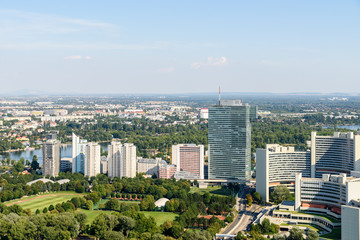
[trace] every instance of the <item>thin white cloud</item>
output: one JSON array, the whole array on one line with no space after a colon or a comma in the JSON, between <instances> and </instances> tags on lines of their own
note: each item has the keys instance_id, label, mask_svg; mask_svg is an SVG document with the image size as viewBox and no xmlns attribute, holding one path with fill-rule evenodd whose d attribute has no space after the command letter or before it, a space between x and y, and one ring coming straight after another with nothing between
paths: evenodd
<instances>
[{"instance_id":1,"label":"thin white cloud","mask_svg":"<svg viewBox=\"0 0 360 240\"><path fill-rule=\"evenodd\" d=\"M87 30L92 29L103 29L105 30L114 29L116 26L112 24L98 21L94 20L82 19L69 17L56 15L50 15L30 12L15 10L4 9L0 9L0 18L2 21L0 25L3 31L15 31L19 30L28 31L35 31L35 33L49 33L58 34L75 32Z\"/></svg>"},{"instance_id":2,"label":"thin white cloud","mask_svg":"<svg viewBox=\"0 0 360 240\"><path fill-rule=\"evenodd\" d=\"M64 57L64 60L79 60L83 59L85 60L89 60L92 58L89 56L73 55L74 56L70 56Z\"/></svg>"},{"instance_id":3,"label":"thin white cloud","mask_svg":"<svg viewBox=\"0 0 360 240\"><path fill-rule=\"evenodd\" d=\"M174 71L176 69L173 67L170 67L166 68L162 68L158 69L158 71L156 72L163 73L169 73Z\"/></svg>"},{"instance_id":4,"label":"thin white cloud","mask_svg":"<svg viewBox=\"0 0 360 240\"><path fill-rule=\"evenodd\" d=\"M50 50L59 49L82 50L139 50L154 49L158 49L168 47L168 45L164 44L160 44L156 43L152 44L137 45L131 44L121 44L99 43L95 44L95 43L76 42L68 43L43 42L29 43L22 43L16 44L10 43L2 44L0 39L0 50L45 50L52 49Z\"/></svg>"},{"instance_id":5,"label":"thin white cloud","mask_svg":"<svg viewBox=\"0 0 360 240\"><path fill-rule=\"evenodd\" d=\"M224 66L228 64L226 57L215 58L213 57L208 57L206 61L204 62L195 62L191 64L191 68L196 69L198 69L202 67L215 67Z\"/></svg>"}]
</instances>

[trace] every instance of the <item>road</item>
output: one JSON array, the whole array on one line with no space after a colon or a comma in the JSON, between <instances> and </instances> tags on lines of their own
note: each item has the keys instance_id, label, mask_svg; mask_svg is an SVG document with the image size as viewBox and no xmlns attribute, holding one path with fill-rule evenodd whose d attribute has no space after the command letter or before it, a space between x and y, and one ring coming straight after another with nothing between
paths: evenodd
<instances>
[{"instance_id":1,"label":"road","mask_svg":"<svg viewBox=\"0 0 360 240\"><path fill-rule=\"evenodd\" d=\"M236 208L239 212L237 216L232 223L222 234L236 235L239 231L246 231L248 226L252 221L255 216L259 213L260 209L259 210L259 205L253 204L247 211L246 206L246 202L245 197L248 192L242 189L239 193L238 195Z\"/></svg>"}]
</instances>

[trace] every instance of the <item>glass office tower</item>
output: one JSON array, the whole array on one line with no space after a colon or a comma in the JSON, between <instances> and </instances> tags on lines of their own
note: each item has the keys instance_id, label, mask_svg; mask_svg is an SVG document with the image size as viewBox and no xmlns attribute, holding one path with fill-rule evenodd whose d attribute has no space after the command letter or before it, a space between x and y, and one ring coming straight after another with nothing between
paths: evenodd
<instances>
[{"instance_id":1,"label":"glass office tower","mask_svg":"<svg viewBox=\"0 0 360 240\"><path fill-rule=\"evenodd\" d=\"M243 104L241 100L221 100L218 105L209 108L208 133L209 155L209 179L233 179L248 180L251 176L251 128L250 121L256 118L257 107L252 107L247 104Z\"/></svg>"}]
</instances>

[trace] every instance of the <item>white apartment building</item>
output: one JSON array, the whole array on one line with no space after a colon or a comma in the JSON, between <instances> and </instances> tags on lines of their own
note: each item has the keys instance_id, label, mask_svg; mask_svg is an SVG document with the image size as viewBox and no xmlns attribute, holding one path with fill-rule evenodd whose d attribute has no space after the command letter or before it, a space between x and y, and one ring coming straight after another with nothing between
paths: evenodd
<instances>
[{"instance_id":1,"label":"white apartment building","mask_svg":"<svg viewBox=\"0 0 360 240\"><path fill-rule=\"evenodd\" d=\"M85 163L86 148L87 142L86 140L80 140L80 138L73 133L72 136L72 173L78 172L80 173L84 173Z\"/></svg>"},{"instance_id":2,"label":"white apartment building","mask_svg":"<svg viewBox=\"0 0 360 240\"><path fill-rule=\"evenodd\" d=\"M310 177L310 173L311 156L309 151L295 151L294 147L286 147L276 144L267 144L265 149L256 149L256 191L260 193L263 199L267 202L269 201L269 194L271 189L280 184L287 185L292 191L295 181L295 177L296 173L302 173L304 177Z\"/></svg>"},{"instance_id":3,"label":"white apartment building","mask_svg":"<svg viewBox=\"0 0 360 240\"><path fill-rule=\"evenodd\" d=\"M88 143L86 146L85 160L84 169L84 175L90 177L95 176L101 172L100 169L100 145L97 143Z\"/></svg>"},{"instance_id":4,"label":"white apartment building","mask_svg":"<svg viewBox=\"0 0 360 240\"><path fill-rule=\"evenodd\" d=\"M136 146L131 143L127 143L123 144L117 141L112 141L111 145L109 145L108 150L108 176L112 178L115 177L127 177L131 178L136 176Z\"/></svg>"}]
</instances>

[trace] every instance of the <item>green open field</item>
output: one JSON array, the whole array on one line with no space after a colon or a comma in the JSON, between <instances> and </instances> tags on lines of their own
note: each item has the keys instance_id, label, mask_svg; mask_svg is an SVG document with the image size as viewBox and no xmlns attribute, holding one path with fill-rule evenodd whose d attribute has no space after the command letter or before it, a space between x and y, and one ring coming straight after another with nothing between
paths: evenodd
<instances>
[{"instance_id":1,"label":"green open field","mask_svg":"<svg viewBox=\"0 0 360 240\"><path fill-rule=\"evenodd\" d=\"M157 223L157 225L161 225L163 223L168 220L172 221L175 220L176 217L179 216L178 214L170 212L158 212L144 211L140 211L142 214L143 212L146 217L153 217Z\"/></svg>"},{"instance_id":2,"label":"green open field","mask_svg":"<svg viewBox=\"0 0 360 240\"><path fill-rule=\"evenodd\" d=\"M222 196L226 195L230 195L232 194L231 190L224 188L223 189L219 186L209 186L205 189L200 189L196 187L192 187L190 191L190 193L194 193L196 192L200 194L205 194L203 193L208 192L213 195L218 195Z\"/></svg>"},{"instance_id":3,"label":"green open field","mask_svg":"<svg viewBox=\"0 0 360 240\"><path fill-rule=\"evenodd\" d=\"M87 216L87 224L91 224L96 217L102 213L109 214L111 213L111 211L101 210L92 210L78 209L77 212L81 212L86 214Z\"/></svg>"},{"instance_id":4,"label":"green open field","mask_svg":"<svg viewBox=\"0 0 360 240\"><path fill-rule=\"evenodd\" d=\"M163 223L168 220L172 221L176 219L174 218L179 215L175 213L167 212L154 212L144 211L140 211L140 213L142 213L147 217L148 217L152 216L155 220L157 224L157 225L161 225ZM87 216L87 223L90 224L91 224L94 219L99 215L102 213L109 214L111 214L112 211L102 210L90 210L78 209L77 211L85 213Z\"/></svg>"},{"instance_id":5,"label":"green open field","mask_svg":"<svg viewBox=\"0 0 360 240\"><path fill-rule=\"evenodd\" d=\"M322 238L334 240L340 240L341 238L341 228L334 228L332 232L324 235L319 236Z\"/></svg>"},{"instance_id":6,"label":"green open field","mask_svg":"<svg viewBox=\"0 0 360 240\"><path fill-rule=\"evenodd\" d=\"M85 194L80 194L70 191L59 191L61 192L56 192L44 194L30 196L24 197L20 199L11 200L3 203L8 206L15 204L19 205L25 209L28 208L34 213L37 209L41 210L46 207L48 207L51 205L55 205L71 199L72 198L76 196L82 196Z\"/></svg>"}]
</instances>

